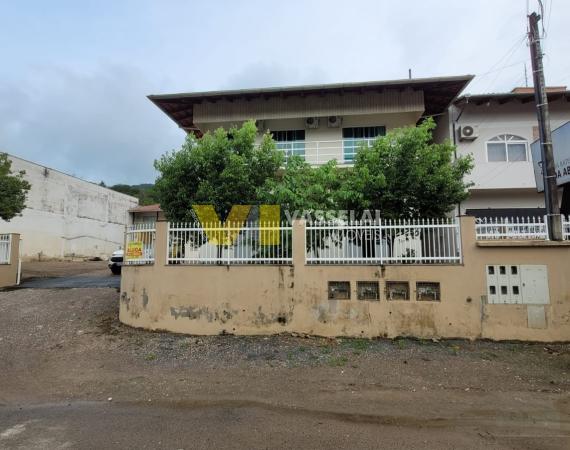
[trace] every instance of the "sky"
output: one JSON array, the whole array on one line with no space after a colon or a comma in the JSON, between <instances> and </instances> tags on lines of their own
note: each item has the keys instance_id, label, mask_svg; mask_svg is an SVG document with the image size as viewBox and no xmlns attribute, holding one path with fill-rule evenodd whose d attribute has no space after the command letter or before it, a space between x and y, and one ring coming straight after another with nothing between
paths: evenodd
<instances>
[{"instance_id":1,"label":"sky","mask_svg":"<svg viewBox=\"0 0 570 450\"><path fill-rule=\"evenodd\" d=\"M0 0L0 150L94 182L137 184L155 181L154 160L183 144L184 132L145 97L152 94L319 83L350 82L407 78L410 67L414 78L473 74L477 76L464 92L474 93L507 91L525 85L524 68L526 63L532 86L528 47L525 42L527 3L531 11L539 9L537 0L352 0L226 1L159 0ZM570 85L570 30L566 24L570 13L569 0L544 0L545 68L547 85Z\"/></svg>"}]
</instances>

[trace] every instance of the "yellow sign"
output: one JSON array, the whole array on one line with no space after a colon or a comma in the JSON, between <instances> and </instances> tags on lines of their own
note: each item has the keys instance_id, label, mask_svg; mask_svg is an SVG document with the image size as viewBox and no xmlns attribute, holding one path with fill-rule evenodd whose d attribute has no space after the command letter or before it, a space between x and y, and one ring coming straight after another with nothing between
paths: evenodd
<instances>
[{"instance_id":1,"label":"yellow sign","mask_svg":"<svg viewBox=\"0 0 570 450\"><path fill-rule=\"evenodd\" d=\"M232 245L239 234L240 230L243 226L251 210L252 205L233 205L225 223L221 223L220 219L212 205L200 205L194 204L192 207L204 229L210 243L220 245ZM260 205L259 210L260 234L261 245L278 245L280 242L279 223L280 217L280 205Z\"/></svg>"},{"instance_id":2,"label":"yellow sign","mask_svg":"<svg viewBox=\"0 0 570 450\"><path fill-rule=\"evenodd\" d=\"M127 245L127 251L126 255L127 259L138 259L142 258L143 254L143 242L139 241L132 241L134 242L129 242Z\"/></svg>"}]
</instances>

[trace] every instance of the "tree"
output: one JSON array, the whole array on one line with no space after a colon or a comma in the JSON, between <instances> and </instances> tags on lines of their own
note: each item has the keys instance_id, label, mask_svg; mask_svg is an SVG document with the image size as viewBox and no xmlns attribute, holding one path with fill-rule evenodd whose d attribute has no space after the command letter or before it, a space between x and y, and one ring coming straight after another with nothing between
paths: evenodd
<instances>
[{"instance_id":1,"label":"tree","mask_svg":"<svg viewBox=\"0 0 570 450\"><path fill-rule=\"evenodd\" d=\"M291 215L295 213L301 214L308 213L319 215L323 212L335 211L338 209L337 200L338 191L343 185L345 171L338 168L334 160L316 168L314 168L299 156L293 156L288 159L281 177L277 179L270 179L259 189L260 197L265 203L281 205L282 214L288 211Z\"/></svg>"},{"instance_id":2,"label":"tree","mask_svg":"<svg viewBox=\"0 0 570 450\"><path fill-rule=\"evenodd\" d=\"M0 153L0 218L6 221L10 220L14 217L20 215L25 206L28 191L32 186L24 179L25 171L20 171L15 174L11 171L11 163L6 153Z\"/></svg>"},{"instance_id":3,"label":"tree","mask_svg":"<svg viewBox=\"0 0 570 450\"><path fill-rule=\"evenodd\" d=\"M254 121L248 121L241 128L234 127L227 131L221 128L207 133L199 140L189 134L179 150L167 153L154 163L155 168L159 173L155 186L156 197L169 220L178 221L194 221L195 216L191 208L193 204L211 204L222 221L226 219L233 205L255 205L260 203L259 189L269 178L274 178L283 161L283 153L277 149L269 134L264 134L258 146L256 142L257 130Z\"/></svg>"},{"instance_id":4,"label":"tree","mask_svg":"<svg viewBox=\"0 0 570 450\"><path fill-rule=\"evenodd\" d=\"M138 198L140 205L148 205L158 203L158 201L156 198L154 190L154 185L150 184L126 185L128 184L116 184L110 187L110 189L119 192Z\"/></svg>"},{"instance_id":5,"label":"tree","mask_svg":"<svg viewBox=\"0 0 570 450\"><path fill-rule=\"evenodd\" d=\"M365 210L378 210L383 218L442 217L451 211L461 201L467 198L469 185L464 178L473 168L472 156L454 158L455 147L448 141L441 144L433 143L432 132L436 125L431 118L416 127L405 127L388 132L386 136L377 139L370 148L363 147L357 153L355 163L337 196L340 207L361 213Z\"/></svg>"}]
</instances>

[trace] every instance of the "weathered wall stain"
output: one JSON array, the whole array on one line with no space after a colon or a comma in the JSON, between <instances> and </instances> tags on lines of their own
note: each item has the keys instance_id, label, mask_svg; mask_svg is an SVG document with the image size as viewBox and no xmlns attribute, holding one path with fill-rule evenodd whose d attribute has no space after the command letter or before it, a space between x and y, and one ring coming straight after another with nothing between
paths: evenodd
<instances>
[{"instance_id":1,"label":"weathered wall stain","mask_svg":"<svg viewBox=\"0 0 570 450\"><path fill-rule=\"evenodd\" d=\"M277 323L281 325L285 325L291 321L293 317L293 308L291 307L289 311L282 311L275 313L273 312L265 313L260 305L255 312L252 320L255 325L259 327L263 327L269 325Z\"/></svg>"},{"instance_id":2,"label":"weathered wall stain","mask_svg":"<svg viewBox=\"0 0 570 450\"><path fill-rule=\"evenodd\" d=\"M237 310L229 308L229 304L227 308L224 308L220 311L211 309L207 307L198 307L188 306L170 307L170 315L176 319L185 318L192 320L197 320L204 319L208 322L220 321L223 325L226 323L239 313Z\"/></svg>"}]
</instances>

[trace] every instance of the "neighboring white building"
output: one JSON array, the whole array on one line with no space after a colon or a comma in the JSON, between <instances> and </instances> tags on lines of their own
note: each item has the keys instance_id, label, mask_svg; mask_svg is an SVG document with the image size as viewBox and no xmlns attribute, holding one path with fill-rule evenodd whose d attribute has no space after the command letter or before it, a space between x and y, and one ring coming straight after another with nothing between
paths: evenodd
<instances>
[{"instance_id":1,"label":"neighboring white building","mask_svg":"<svg viewBox=\"0 0 570 450\"><path fill-rule=\"evenodd\" d=\"M247 120L255 119L261 132L270 130L278 145L285 153L303 156L310 164L319 165L335 158L339 164L351 164L361 143L371 141L388 130L417 123L423 116L438 115L444 112L473 77L464 76L337 84L300 86L175 94L148 96L152 101L183 129L198 136L208 131L221 127L228 129L234 125L240 125Z\"/></svg>"},{"instance_id":2,"label":"neighboring white building","mask_svg":"<svg viewBox=\"0 0 570 450\"><path fill-rule=\"evenodd\" d=\"M454 130L459 155L473 154L475 166L469 178L474 184L470 191L470 198L461 205L461 212L480 217L487 216L540 216L544 214L544 195L537 192L530 149L530 144L538 138L538 128L533 88L516 88L511 93L466 95L456 100L450 110L439 122L438 139L449 137L453 139ZM551 127L553 130L570 120L570 92L564 87L548 88ZM469 136L470 129L474 133Z\"/></svg>"},{"instance_id":3,"label":"neighboring white building","mask_svg":"<svg viewBox=\"0 0 570 450\"><path fill-rule=\"evenodd\" d=\"M26 179L31 185L25 209L20 217L16 217L8 222L0 220L0 233L20 233L22 238L21 254L24 259L79 257L107 257L116 249L123 246L125 225L128 219L128 210L138 205L138 199L34 163L9 155L13 172L24 170Z\"/></svg>"}]
</instances>

